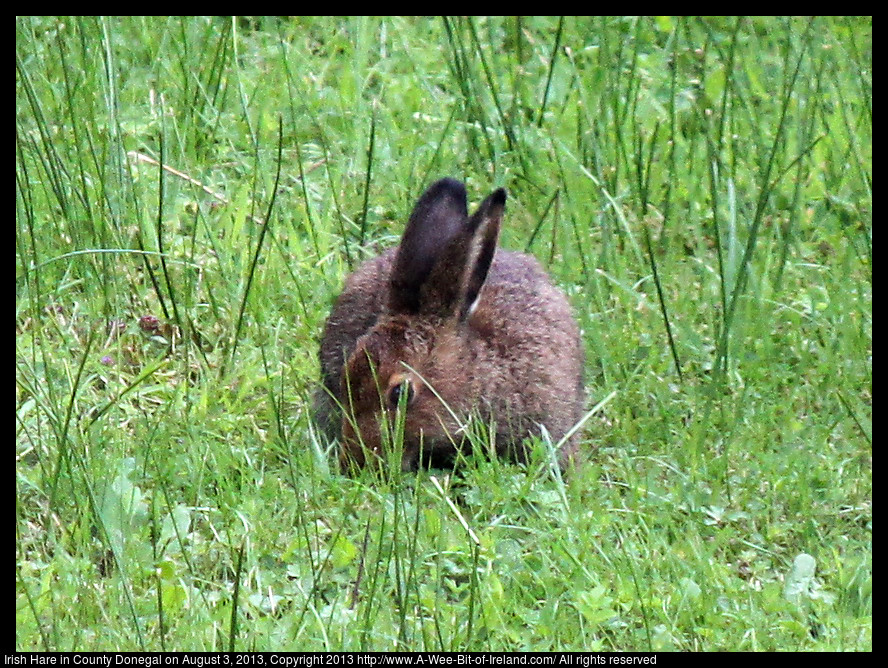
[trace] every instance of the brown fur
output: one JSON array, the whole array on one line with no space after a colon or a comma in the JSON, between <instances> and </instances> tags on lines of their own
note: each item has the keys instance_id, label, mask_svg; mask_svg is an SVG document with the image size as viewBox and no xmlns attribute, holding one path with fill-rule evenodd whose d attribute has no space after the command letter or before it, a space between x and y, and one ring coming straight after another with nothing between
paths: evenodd
<instances>
[{"instance_id":1,"label":"brown fur","mask_svg":"<svg viewBox=\"0 0 888 668\"><path fill-rule=\"evenodd\" d=\"M461 427L472 414L495 426L495 447L500 454L520 461L526 454L521 440L545 427L556 442L582 417L584 405L583 356L579 331L566 298L550 281L539 263L531 256L495 248L506 192L497 190L468 218L463 184L446 178L432 185L416 204L400 246L364 263L350 276L327 321L320 352L324 389L316 401L317 421L330 438L342 437L340 461L344 470L370 463L367 458L385 460L382 418L391 419L398 409L397 398L406 391L402 469L409 470L423 463L446 464L464 444ZM559 453L563 466L574 455L578 440L576 434Z\"/></svg>"}]
</instances>

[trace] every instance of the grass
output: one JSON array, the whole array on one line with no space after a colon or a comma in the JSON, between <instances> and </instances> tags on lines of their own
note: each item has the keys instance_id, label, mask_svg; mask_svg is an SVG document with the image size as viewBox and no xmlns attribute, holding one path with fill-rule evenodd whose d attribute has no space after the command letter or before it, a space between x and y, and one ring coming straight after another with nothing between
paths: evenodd
<instances>
[{"instance_id":1,"label":"grass","mask_svg":"<svg viewBox=\"0 0 888 668\"><path fill-rule=\"evenodd\" d=\"M242 18L19 18L16 28L16 650L870 650L872 646L872 20L841 18ZM438 470L384 480L341 477L309 423L319 331L346 272L362 259L396 242L414 200L427 184L444 174L464 179L475 203L501 184L510 191L502 243L537 255L568 294L585 335L590 403L611 398L585 425L590 464L565 480L551 472L544 443L528 466L472 459L457 476Z\"/></svg>"}]
</instances>

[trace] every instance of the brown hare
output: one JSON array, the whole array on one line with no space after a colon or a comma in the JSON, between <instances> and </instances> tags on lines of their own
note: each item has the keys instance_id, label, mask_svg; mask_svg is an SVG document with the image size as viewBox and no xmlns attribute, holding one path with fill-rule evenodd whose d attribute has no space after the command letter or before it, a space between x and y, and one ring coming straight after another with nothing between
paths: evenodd
<instances>
[{"instance_id":1,"label":"brown hare","mask_svg":"<svg viewBox=\"0 0 888 668\"><path fill-rule=\"evenodd\" d=\"M552 284L538 262L529 255L496 248L506 195L501 187L488 196L470 217L464 184L447 177L431 185L417 201L399 245L364 263L348 279L327 321L319 351L324 386L316 401L317 421L329 437L341 440L340 463L344 470L387 461L390 429L398 412L404 410L402 470L413 470L420 465L451 465L458 450L468 448L464 428L473 415L492 427L491 442L498 454L521 462L527 454L523 440L545 428L556 443L581 419L584 410L583 351L580 333L564 294ZM562 447L558 460L565 467L576 452L579 436L574 434Z\"/></svg>"}]
</instances>

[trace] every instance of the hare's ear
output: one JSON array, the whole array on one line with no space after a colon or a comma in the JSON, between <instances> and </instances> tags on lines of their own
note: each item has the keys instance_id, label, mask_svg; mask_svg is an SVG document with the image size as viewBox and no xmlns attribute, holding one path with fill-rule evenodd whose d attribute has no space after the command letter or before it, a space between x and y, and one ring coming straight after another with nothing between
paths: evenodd
<instances>
[{"instance_id":1,"label":"hare's ear","mask_svg":"<svg viewBox=\"0 0 888 668\"><path fill-rule=\"evenodd\" d=\"M472 236L473 258L464 277L465 287L459 313L460 321L469 316L475 306L481 289L485 281L495 253L506 197L506 190L500 187L485 199L469 221L469 228Z\"/></svg>"},{"instance_id":2,"label":"hare's ear","mask_svg":"<svg viewBox=\"0 0 888 668\"><path fill-rule=\"evenodd\" d=\"M444 318L456 318L463 320L470 315L488 274L495 252L506 195L504 189L499 189L489 196L470 219L466 219L461 229L444 248L439 249L437 260L420 291L419 312Z\"/></svg>"},{"instance_id":3,"label":"hare's ear","mask_svg":"<svg viewBox=\"0 0 888 668\"><path fill-rule=\"evenodd\" d=\"M488 274L495 252L506 195L505 190L499 188L486 199L471 218L465 220L461 231L451 239L448 245L438 251L439 256L420 293L420 311L425 314L463 320L470 314Z\"/></svg>"},{"instance_id":4,"label":"hare's ear","mask_svg":"<svg viewBox=\"0 0 888 668\"><path fill-rule=\"evenodd\" d=\"M418 200L411 215L400 244L391 274L388 307L390 311L397 313L415 313L420 310L424 285L428 282L432 272L445 250L452 246L464 233L467 219L467 201L465 186L454 179L446 178L433 183Z\"/></svg>"}]
</instances>

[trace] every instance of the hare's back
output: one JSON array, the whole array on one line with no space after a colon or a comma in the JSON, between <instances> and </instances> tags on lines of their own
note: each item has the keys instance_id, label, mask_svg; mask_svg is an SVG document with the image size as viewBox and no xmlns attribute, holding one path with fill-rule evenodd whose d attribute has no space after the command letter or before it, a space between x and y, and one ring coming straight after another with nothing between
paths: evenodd
<instances>
[{"instance_id":1,"label":"hare's back","mask_svg":"<svg viewBox=\"0 0 888 668\"><path fill-rule=\"evenodd\" d=\"M526 332L532 336L545 335L540 329L547 327L570 337L578 338L578 332L570 306L563 292L553 284L547 273L535 258L523 253L498 249L477 305L472 316L474 322L488 321L499 330L519 333Z\"/></svg>"}]
</instances>

